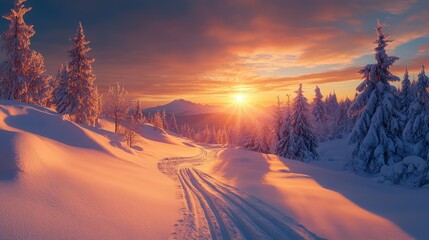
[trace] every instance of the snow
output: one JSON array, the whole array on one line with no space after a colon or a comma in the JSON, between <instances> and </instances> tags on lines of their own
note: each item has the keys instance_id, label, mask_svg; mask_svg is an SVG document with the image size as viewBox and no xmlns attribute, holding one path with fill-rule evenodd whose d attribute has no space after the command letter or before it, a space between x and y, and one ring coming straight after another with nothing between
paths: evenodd
<instances>
[{"instance_id":1,"label":"snow","mask_svg":"<svg viewBox=\"0 0 429 240\"><path fill-rule=\"evenodd\" d=\"M197 168L207 173L221 182L231 185L270 204L303 225L309 230L321 237L332 239L425 239L429 234L426 224L429 220L429 207L427 203L429 199L429 188L411 189L398 186L387 186L371 179L356 175L349 171L337 171L283 158L273 155L253 152L242 149L228 148L218 153L218 158L207 165L203 165ZM337 145L338 155L345 154L351 157L351 151L342 149L337 141L333 141L329 147L321 145L321 148L329 149L333 155ZM320 161L315 161L311 164L316 164Z\"/></svg>"},{"instance_id":2,"label":"snow","mask_svg":"<svg viewBox=\"0 0 429 240\"><path fill-rule=\"evenodd\" d=\"M184 144L173 144L165 142L157 142L144 138L143 152L128 149L115 139L110 131L88 127L83 127L63 119L58 114L36 106L8 101L3 101L0 105L0 151L1 155L0 176L0 235L3 239L165 239L170 235L172 227L178 218L181 201L176 198L176 184L157 170L157 161L167 156L192 155L199 151ZM142 133L157 138L157 132ZM104 121L103 125L110 129L114 126Z\"/></svg>"},{"instance_id":3,"label":"snow","mask_svg":"<svg viewBox=\"0 0 429 240\"><path fill-rule=\"evenodd\" d=\"M115 124L102 118L96 128L76 124L49 110L37 106L9 101L0 101L0 239L175 239L224 236L290 239L291 237L308 239L321 237L331 239L426 239L429 234L427 223L429 219L429 188L410 189L403 186L383 184L376 179L355 175L350 171L351 153L353 146L346 145L347 138L323 143L319 146L320 160L310 164L237 148L221 148L209 145L201 146L190 141L158 130L148 123L141 127L139 142L131 149L121 140L121 136L113 132ZM418 170L424 168L421 161L414 158L401 161Z\"/></svg>"}]
</instances>

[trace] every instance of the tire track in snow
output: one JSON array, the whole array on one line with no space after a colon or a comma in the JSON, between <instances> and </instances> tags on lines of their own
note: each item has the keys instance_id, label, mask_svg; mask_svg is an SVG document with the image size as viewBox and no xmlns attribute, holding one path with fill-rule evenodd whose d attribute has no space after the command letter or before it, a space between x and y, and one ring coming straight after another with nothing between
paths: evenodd
<instances>
[{"instance_id":1,"label":"tire track in snow","mask_svg":"<svg viewBox=\"0 0 429 240\"><path fill-rule=\"evenodd\" d=\"M271 206L258 199L247 194L231 186L221 183L207 174L193 168L193 166L198 165L210 158L206 150L201 149L201 153L194 157L172 158L162 160L158 165L161 171L177 180L181 189L186 208L182 210L184 216L182 220L179 220L172 238L175 239L283 239L321 239L316 235L309 231L304 227Z\"/></svg>"}]
</instances>

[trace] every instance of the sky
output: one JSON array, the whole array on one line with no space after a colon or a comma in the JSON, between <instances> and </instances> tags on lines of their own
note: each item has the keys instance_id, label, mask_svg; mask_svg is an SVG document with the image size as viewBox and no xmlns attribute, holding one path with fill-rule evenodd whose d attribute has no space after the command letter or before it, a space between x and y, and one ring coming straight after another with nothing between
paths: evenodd
<instances>
[{"instance_id":1,"label":"sky","mask_svg":"<svg viewBox=\"0 0 429 240\"><path fill-rule=\"evenodd\" d=\"M249 103L264 105L274 104L278 95L283 98L298 88L298 84L302 82L307 98L313 98L315 85L319 86L325 96L330 92L335 92L339 98L353 97L361 78L357 70L374 61L373 53L377 18L386 26L385 30L394 41L387 48L389 54L401 57L392 70L398 76L403 77L405 66L409 65L410 71L417 76L422 64L429 64L429 0L363 0L359 1L341 0L156 0L79 0L69 1L47 0L28 0L25 5L33 8L25 17L26 22L34 26L36 34L32 39L32 49L41 52L45 58L48 71L54 75L60 64L67 62L67 53L79 22L83 24L91 49L90 55L95 58L94 68L97 79L96 83L103 93L108 85L117 81L124 84L132 100L140 99L144 106L160 105L179 98L207 104L226 104L234 100L236 94L243 94ZM5 15L13 5L13 0L0 4L0 14ZM3 18L0 22L0 31L4 32L9 24Z\"/></svg>"}]
</instances>

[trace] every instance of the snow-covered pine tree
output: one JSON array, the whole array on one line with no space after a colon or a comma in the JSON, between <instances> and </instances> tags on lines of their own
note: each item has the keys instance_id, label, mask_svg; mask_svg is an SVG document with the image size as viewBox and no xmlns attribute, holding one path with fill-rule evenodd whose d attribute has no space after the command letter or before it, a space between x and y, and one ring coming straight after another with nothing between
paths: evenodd
<instances>
[{"instance_id":1,"label":"snow-covered pine tree","mask_svg":"<svg viewBox=\"0 0 429 240\"><path fill-rule=\"evenodd\" d=\"M164 130L163 127L164 127L162 117L160 112L158 111L154 114L153 119L153 123L152 123L155 128L160 130Z\"/></svg>"},{"instance_id":2,"label":"snow-covered pine tree","mask_svg":"<svg viewBox=\"0 0 429 240\"><path fill-rule=\"evenodd\" d=\"M269 153L270 147L271 145L269 137L270 135L270 129L269 129L267 124L261 124L263 125L256 130L258 131L253 134L255 134L254 141L254 145L252 149L252 150L263 153Z\"/></svg>"},{"instance_id":3,"label":"snow-covered pine tree","mask_svg":"<svg viewBox=\"0 0 429 240\"><path fill-rule=\"evenodd\" d=\"M387 36L383 32L383 25L378 21L377 33L378 37L374 43L377 44L375 51L375 59L378 63L366 65L363 69L359 71L363 76L363 81L357 88L358 94L349 110L350 113L359 115L350 138L351 143L357 143L356 147L353 153L354 159L353 165L355 170L359 172L364 172L372 174L378 173L383 165L390 165L400 161L404 146L403 142L400 137L401 132L399 119L401 115L398 109L398 100L395 94L395 87L391 86L389 82L399 81L399 78L391 73L389 69L399 58L387 55L385 48L391 40L386 40Z\"/></svg>"},{"instance_id":4,"label":"snow-covered pine tree","mask_svg":"<svg viewBox=\"0 0 429 240\"><path fill-rule=\"evenodd\" d=\"M408 67L406 67L406 72L405 70L404 78L402 81L401 86L400 97L401 103L401 107L402 113L406 116L408 116L411 103L414 100L415 96L414 92L411 86L411 82L409 78L408 69Z\"/></svg>"},{"instance_id":5,"label":"snow-covered pine tree","mask_svg":"<svg viewBox=\"0 0 429 240\"><path fill-rule=\"evenodd\" d=\"M169 124L167 120L167 115L165 110L165 108L162 112L161 116L163 124L163 129L165 130L169 130Z\"/></svg>"},{"instance_id":6,"label":"snow-covered pine tree","mask_svg":"<svg viewBox=\"0 0 429 240\"><path fill-rule=\"evenodd\" d=\"M98 96L94 82L96 78L93 72L92 64L95 60L86 54L91 50L87 45L91 42L85 40L84 30L80 22L76 34L72 41L73 41L73 45L69 51L68 74L67 73L68 81L68 98L71 102L67 108L66 113L68 113L75 122L82 123L90 125L94 125L98 116Z\"/></svg>"},{"instance_id":7,"label":"snow-covered pine tree","mask_svg":"<svg viewBox=\"0 0 429 240\"><path fill-rule=\"evenodd\" d=\"M52 93L52 88L50 84L51 78L46 72L43 55L30 49L30 39L35 33L33 27L26 24L24 20L24 15L32 9L24 7L25 0L16 0L13 8L9 14L2 16L10 22L9 28L1 37L2 47L5 52L6 58L0 67L0 78L1 94L2 98L37 104L43 106L48 106Z\"/></svg>"},{"instance_id":8,"label":"snow-covered pine tree","mask_svg":"<svg viewBox=\"0 0 429 240\"><path fill-rule=\"evenodd\" d=\"M287 103L285 116L284 121L281 132L281 139L276 144L274 153L280 156L293 159L296 158L295 152L296 154L295 138L292 123L292 110L290 104L290 97L291 96L287 95Z\"/></svg>"},{"instance_id":9,"label":"snow-covered pine tree","mask_svg":"<svg viewBox=\"0 0 429 240\"><path fill-rule=\"evenodd\" d=\"M171 130L174 132L179 133L179 129L176 118L174 112L171 116Z\"/></svg>"},{"instance_id":10,"label":"snow-covered pine tree","mask_svg":"<svg viewBox=\"0 0 429 240\"><path fill-rule=\"evenodd\" d=\"M276 108L274 114L274 132L275 138L274 142L277 144L280 140L282 138L282 134L281 133L284 122L284 113L281 101L279 96L277 96L277 103Z\"/></svg>"},{"instance_id":11,"label":"snow-covered pine tree","mask_svg":"<svg viewBox=\"0 0 429 240\"><path fill-rule=\"evenodd\" d=\"M134 121L139 122L141 122L143 117L142 115L142 111L141 109L139 100L137 100L136 106L134 112L134 117L133 115Z\"/></svg>"},{"instance_id":12,"label":"snow-covered pine tree","mask_svg":"<svg viewBox=\"0 0 429 240\"><path fill-rule=\"evenodd\" d=\"M326 119L326 115L325 104L323 101L323 96L318 86L316 86L315 91L315 96L313 100L312 107L312 112L315 122L320 124L324 123Z\"/></svg>"},{"instance_id":13,"label":"snow-covered pine tree","mask_svg":"<svg viewBox=\"0 0 429 240\"><path fill-rule=\"evenodd\" d=\"M57 87L54 90L54 98L56 106L56 111L61 114L67 114L70 112L65 112L69 110L68 107L70 104L70 96L68 93L68 89L69 85L68 80L68 76L67 78L68 72L67 67L61 64L59 68L56 76L56 80L58 83Z\"/></svg>"},{"instance_id":14,"label":"snow-covered pine tree","mask_svg":"<svg viewBox=\"0 0 429 240\"><path fill-rule=\"evenodd\" d=\"M429 84L429 79L425 73L424 66L422 66L422 70L418 76L418 79L415 86L416 96L411 103L409 112L410 116L406 124L403 132L403 136L407 143L411 144L410 154L418 156L429 161L429 94L428 90Z\"/></svg>"},{"instance_id":15,"label":"snow-covered pine tree","mask_svg":"<svg viewBox=\"0 0 429 240\"><path fill-rule=\"evenodd\" d=\"M328 135L327 122L327 115L325 103L323 100L323 96L318 86L316 86L315 91L315 96L311 105L311 109L313 124L318 139L322 141L325 140Z\"/></svg>"},{"instance_id":16,"label":"snow-covered pine tree","mask_svg":"<svg viewBox=\"0 0 429 240\"><path fill-rule=\"evenodd\" d=\"M250 150L254 149L255 144L255 134L254 130L255 128L253 123L247 123L243 124L243 122L240 128L240 129L238 141L238 145L247 149L251 149Z\"/></svg>"},{"instance_id":17,"label":"snow-covered pine tree","mask_svg":"<svg viewBox=\"0 0 429 240\"><path fill-rule=\"evenodd\" d=\"M115 132L118 132L119 126L126 116L127 112L129 108L129 104L127 102L127 92L122 84L118 82L109 86L109 89L104 100L104 105L103 109L106 116L114 120L115 126Z\"/></svg>"},{"instance_id":18,"label":"snow-covered pine tree","mask_svg":"<svg viewBox=\"0 0 429 240\"><path fill-rule=\"evenodd\" d=\"M338 110L339 105L337 97L335 91L333 94L329 94L328 99L327 97L326 108L326 112L328 112L331 116L334 112L335 114Z\"/></svg>"},{"instance_id":19,"label":"snow-covered pine tree","mask_svg":"<svg viewBox=\"0 0 429 240\"><path fill-rule=\"evenodd\" d=\"M334 138L341 138L350 133L353 128L355 119L351 116L348 115L348 111L350 107L352 102L350 99L346 98L345 100L340 102L339 105L338 117L336 122L333 127L331 133L331 137Z\"/></svg>"},{"instance_id":20,"label":"snow-covered pine tree","mask_svg":"<svg viewBox=\"0 0 429 240\"><path fill-rule=\"evenodd\" d=\"M43 56L38 52L32 51L28 73L26 101L27 102L35 104L42 106L47 106L52 98L53 88L51 84L52 78L51 76L47 74L44 62Z\"/></svg>"},{"instance_id":21,"label":"snow-covered pine tree","mask_svg":"<svg viewBox=\"0 0 429 240\"><path fill-rule=\"evenodd\" d=\"M292 123L293 128L295 148L295 157L300 160L308 162L314 160L318 158L318 154L316 150L317 146L317 142L310 123L310 106L307 101L307 100L303 94L302 85L301 83L297 91L296 90L297 95L293 103Z\"/></svg>"}]
</instances>

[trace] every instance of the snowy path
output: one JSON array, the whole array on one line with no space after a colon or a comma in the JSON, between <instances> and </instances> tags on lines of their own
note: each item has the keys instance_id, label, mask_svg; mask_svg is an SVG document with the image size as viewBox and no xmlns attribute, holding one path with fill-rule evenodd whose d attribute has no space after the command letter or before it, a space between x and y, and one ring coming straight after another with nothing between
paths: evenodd
<instances>
[{"instance_id":1,"label":"snowy path","mask_svg":"<svg viewBox=\"0 0 429 240\"><path fill-rule=\"evenodd\" d=\"M193 168L193 166L200 164L210 158L214 152L209 153L205 150L201 148L201 153L195 157L163 159L158 166L161 171L177 180L181 189L186 208L182 210L184 218L179 221L173 234L173 239L318 239L318 237L293 220L267 204L233 187L221 183L210 176L200 171Z\"/></svg>"}]
</instances>

